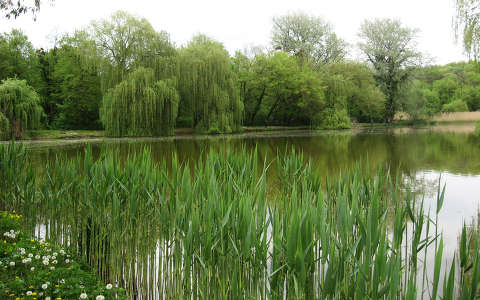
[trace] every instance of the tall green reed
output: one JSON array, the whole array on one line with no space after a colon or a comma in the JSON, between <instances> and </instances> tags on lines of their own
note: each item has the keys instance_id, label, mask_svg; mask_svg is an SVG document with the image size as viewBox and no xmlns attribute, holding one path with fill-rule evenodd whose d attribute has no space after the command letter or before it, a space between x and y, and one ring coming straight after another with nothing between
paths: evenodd
<instances>
[{"instance_id":1,"label":"tall green reed","mask_svg":"<svg viewBox=\"0 0 480 300\"><path fill-rule=\"evenodd\" d=\"M60 156L46 164L42 172L33 177L27 154L20 147L11 145L5 148L0 147L1 163L0 176L7 179L1 183L1 204L8 209L15 208L26 212L50 240L71 247L97 270L104 280L119 284L127 289L132 299L170 299L174 298L245 299L389 299L450 298L461 295L462 299L471 299L477 293L480 270L477 245L473 256L466 254L472 243L463 232L459 252L461 273L457 275L455 261L451 264L449 273L442 275L443 241L436 227L445 192L439 192L436 215L433 219L423 211L423 201L401 187L390 177L388 168L371 173L359 165L335 178L324 176L301 154L289 151L278 160L274 169L265 161L259 161L256 150L249 154L245 149L235 153L229 150L221 153L210 152L194 165L182 164L175 156L154 164L149 148L120 162L119 153L103 150L97 158L88 147L84 155L69 159ZM432 278L427 276L426 255L435 255ZM272 182L279 185L274 189L267 188ZM23 167L11 170L21 162ZM454 281L460 275L460 284Z\"/></svg>"}]
</instances>

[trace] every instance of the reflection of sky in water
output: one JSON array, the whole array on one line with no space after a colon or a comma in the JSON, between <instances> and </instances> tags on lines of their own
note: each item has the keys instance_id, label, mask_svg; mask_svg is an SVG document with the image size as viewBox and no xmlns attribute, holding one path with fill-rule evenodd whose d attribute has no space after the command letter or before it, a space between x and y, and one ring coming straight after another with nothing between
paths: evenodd
<instances>
[{"instance_id":1,"label":"reflection of sky in water","mask_svg":"<svg viewBox=\"0 0 480 300\"><path fill-rule=\"evenodd\" d=\"M429 182L438 182L439 175L441 174L441 186L445 185L445 196L443 205L439 215L439 231L443 232L443 236L445 244L444 255L447 257L452 257L458 246L458 240L464 223L469 224L476 221L477 216L480 205L480 175L475 176L467 175L457 175L449 173L439 173L438 171L421 171L417 173L417 179L423 179ZM436 195L426 195L425 200L425 209L431 208L432 217L434 217L437 199Z\"/></svg>"},{"instance_id":2,"label":"reflection of sky in water","mask_svg":"<svg viewBox=\"0 0 480 300\"><path fill-rule=\"evenodd\" d=\"M444 279L444 275L450 268L454 254L458 259L459 240L464 222L467 226L477 221L477 218L480 206L480 175L459 175L446 172L442 172L430 170L422 170L417 172L415 180L423 186L421 191L425 192L424 205L426 215L430 208L430 217L435 221L435 216L437 201L438 181L441 177L440 187L445 186L445 195L443 205L438 217L438 231L443 234L444 245L442 265L442 270L440 274L440 283L442 284ZM427 274L428 280L430 283L433 277L434 261L434 252L430 251L427 257ZM432 227L429 235L433 237L435 233ZM421 273L418 278L421 283ZM423 259L423 254L418 258ZM421 300L421 295L417 298ZM457 264L457 272L459 271Z\"/></svg>"}]
</instances>

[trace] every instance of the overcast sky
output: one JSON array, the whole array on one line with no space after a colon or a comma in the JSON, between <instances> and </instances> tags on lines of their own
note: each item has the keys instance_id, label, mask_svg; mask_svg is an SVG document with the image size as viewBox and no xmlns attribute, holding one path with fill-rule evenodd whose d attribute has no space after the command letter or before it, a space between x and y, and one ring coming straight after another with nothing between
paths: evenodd
<instances>
[{"instance_id":1,"label":"overcast sky","mask_svg":"<svg viewBox=\"0 0 480 300\"><path fill-rule=\"evenodd\" d=\"M242 0L238 1L222 0L181 0L159 1L135 0L55 0L53 6L44 1L35 23L30 15L21 16L17 20L0 18L0 32L9 31L13 28L19 28L28 35L34 46L47 48L51 46L51 37L58 33L69 32L85 27L93 20L107 17L117 10L123 10L147 18L156 30L165 30L170 33L172 40L178 45L185 44L195 33L204 33L224 43L225 47L233 54L235 50L253 46L269 46L273 17L293 12L301 12L322 17L333 25L335 32L352 45L351 57L355 58L359 55L355 51L359 26L365 19L386 18L400 19L404 25L419 29L418 48L433 57L436 64L444 64L466 59L460 46L455 44L454 35L451 24L454 13L453 0L287 0Z\"/></svg>"}]
</instances>

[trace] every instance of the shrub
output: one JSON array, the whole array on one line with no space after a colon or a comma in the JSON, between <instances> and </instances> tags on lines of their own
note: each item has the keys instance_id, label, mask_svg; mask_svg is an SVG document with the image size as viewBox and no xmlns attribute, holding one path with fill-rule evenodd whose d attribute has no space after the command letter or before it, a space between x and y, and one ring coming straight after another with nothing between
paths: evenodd
<instances>
[{"instance_id":1,"label":"shrub","mask_svg":"<svg viewBox=\"0 0 480 300\"><path fill-rule=\"evenodd\" d=\"M443 105L442 107L442 111L443 113L462 112L468 111L468 107L466 103L464 101L460 100L455 100L451 102Z\"/></svg>"},{"instance_id":2,"label":"shrub","mask_svg":"<svg viewBox=\"0 0 480 300\"><path fill-rule=\"evenodd\" d=\"M84 264L80 262L72 255L63 249L38 240L29 238L21 229L20 223L21 215L0 211L0 299L81 299L86 296L90 299L128 299L124 290L114 287L110 284L106 285Z\"/></svg>"},{"instance_id":3,"label":"shrub","mask_svg":"<svg viewBox=\"0 0 480 300\"><path fill-rule=\"evenodd\" d=\"M346 110L344 109L339 110L333 109L325 109L323 113L321 114L321 118L319 127L323 129L347 129L352 128L352 124Z\"/></svg>"}]
</instances>

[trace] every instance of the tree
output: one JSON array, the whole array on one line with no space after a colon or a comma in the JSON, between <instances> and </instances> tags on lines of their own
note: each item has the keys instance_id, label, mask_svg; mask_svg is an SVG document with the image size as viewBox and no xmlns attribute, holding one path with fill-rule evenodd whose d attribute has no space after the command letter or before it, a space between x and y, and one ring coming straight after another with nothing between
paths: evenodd
<instances>
[{"instance_id":1,"label":"tree","mask_svg":"<svg viewBox=\"0 0 480 300\"><path fill-rule=\"evenodd\" d=\"M150 23L144 18L138 18L123 11L117 11L108 19L103 19L92 23L93 39L97 47L96 52L101 58L104 90L114 86L125 78L129 72L133 71L139 67L153 67L156 71L160 68L160 72L165 73L167 67L171 67L172 62L168 58L175 55L175 50L170 40L168 33L163 31L159 32L155 31Z\"/></svg>"},{"instance_id":2,"label":"tree","mask_svg":"<svg viewBox=\"0 0 480 300\"><path fill-rule=\"evenodd\" d=\"M106 135L118 137L127 136L159 136L172 135L173 133L177 112L179 97L176 87L176 79L156 80L155 71L151 69L141 67L128 75L126 79L112 89L105 95L102 103L101 114L102 121L105 127Z\"/></svg>"},{"instance_id":3,"label":"tree","mask_svg":"<svg viewBox=\"0 0 480 300\"><path fill-rule=\"evenodd\" d=\"M319 75L308 67L299 64L296 57L293 57L282 51L275 51L265 54L261 53L250 59L238 52L234 59L235 69L238 74L241 98L245 108L245 123L249 125L265 125L269 124L284 125L314 125L324 105L324 85Z\"/></svg>"},{"instance_id":4,"label":"tree","mask_svg":"<svg viewBox=\"0 0 480 300\"><path fill-rule=\"evenodd\" d=\"M98 66L88 64L89 55L95 55L89 52L93 41L89 40L85 32L81 31L77 31L73 36L64 36L60 41L59 48L55 49L54 68L51 80L55 83L55 88L50 95L51 104L55 106L55 124L58 128L67 129L98 129L102 127L99 118L99 108L102 98Z\"/></svg>"},{"instance_id":5,"label":"tree","mask_svg":"<svg viewBox=\"0 0 480 300\"><path fill-rule=\"evenodd\" d=\"M343 60L347 53L347 44L334 33L330 24L326 22L321 18L300 13L295 13L273 18L272 41L272 45L274 49L281 50L298 57L303 61L307 61L317 64L326 64L332 62L337 62Z\"/></svg>"},{"instance_id":6,"label":"tree","mask_svg":"<svg viewBox=\"0 0 480 300\"><path fill-rule=\"evenodd\" d=\"M33 129L39 126L41 117L43 113L42 107L40 105L40 98L33 88L28 85L25 80L11 79L6 79L0 85L0 139L20 138L26 129Z\"/></svg>"},{"instance_id":7,"label":"tree","mask_svg":"<svg viewBox=\"0 0 480 300\"><path fill-rule=\"evenodd\" d=\"M346 109L350 117L361 122L369 122L373 120L382 120L385 103L385 97L377 86L371 69L366 65L361 63L346 61L347 62L334 63L330 64L323 69L321 73L328 87L327 92L327 106L340 110Z\"/></svg>"},{"instance_id":8,"label":"tree","mask_svg":"<svg viewBox=\"0 0 480 300\"><path fill-rule=\"evenodd\" d=\"M468 111L468 107L466 103L462 100L454 100L453 102L447 103L442 106L442 112L444 113L463 112Z\"/></svg>"},{"instance_id":9,"label":"tree","mask_svg":"<svg viewBox=\"0 0 480 300\"><path fill-rule=\"evenodd\" d=\"M480 1L476 0L455 0L456 15L453 23L456 34L456 38L462 40L464 49L471 59L477 60L480 53L480 28L479 24L480 18Z\"/></svg>"},{"instance_id":10,"label":"tree","mask_svg":"<svg viewBox=\"0 0 480 300\"><path fill-rule=\"evenodd\" d=\"M180 77L181 111L184 116L187 115L192 119L192 125L197 132L203 132L214 133L238 131L242 122L243 114L243 106L240 100L235 75L232 69L232 63L229 55L222 44L209 38L204 35L196 35L188 44L188 46L180 51Z\"/></svg>"},{"instance_id":11,"label":"tree","mask_svg":"<svg viewBox=\"0 0 480 300\"><path fill-rule=\"evenodd\" d=\"M412 82L404 86L400 93L400 101L403 107L403 111L408 114L410 120L415 121L422 119L428 114L427 109L427 99L425 94L425 90L419 80L413 80Z\"/></svg>"},{"instance_id":12,"label":"tree","mask_svg":"<svg viewBox=\"0 0 480 300\"><path fill-rule=\"evenodd\" d=\"M27 80L27 83L38 90L42 89L42 82L40 74L40 70L38 58L35 50L28 38L22 31L14 29L9 33L0 34L0 81L9 78L17 78Z\"/></svg>"},{"instance_id":13,"label":"tree","mask_svg":"<svg viewBox=\"0 0 480 300\"><path fill-rule=\"evenodd\" d=\"M375 71L375 78L386 96L385 117L385 122L392 122L395 114L398 108L398 100L401 87L410 80L416 68L420 66L423 57L421 53L416 50L416 38L417 30L403 27L400 21L388 19L380 19L373 21L365 21L361 26L359 36L363 41L359 43L359 47L373 67Z\"/></svg>"}]
</instances>

